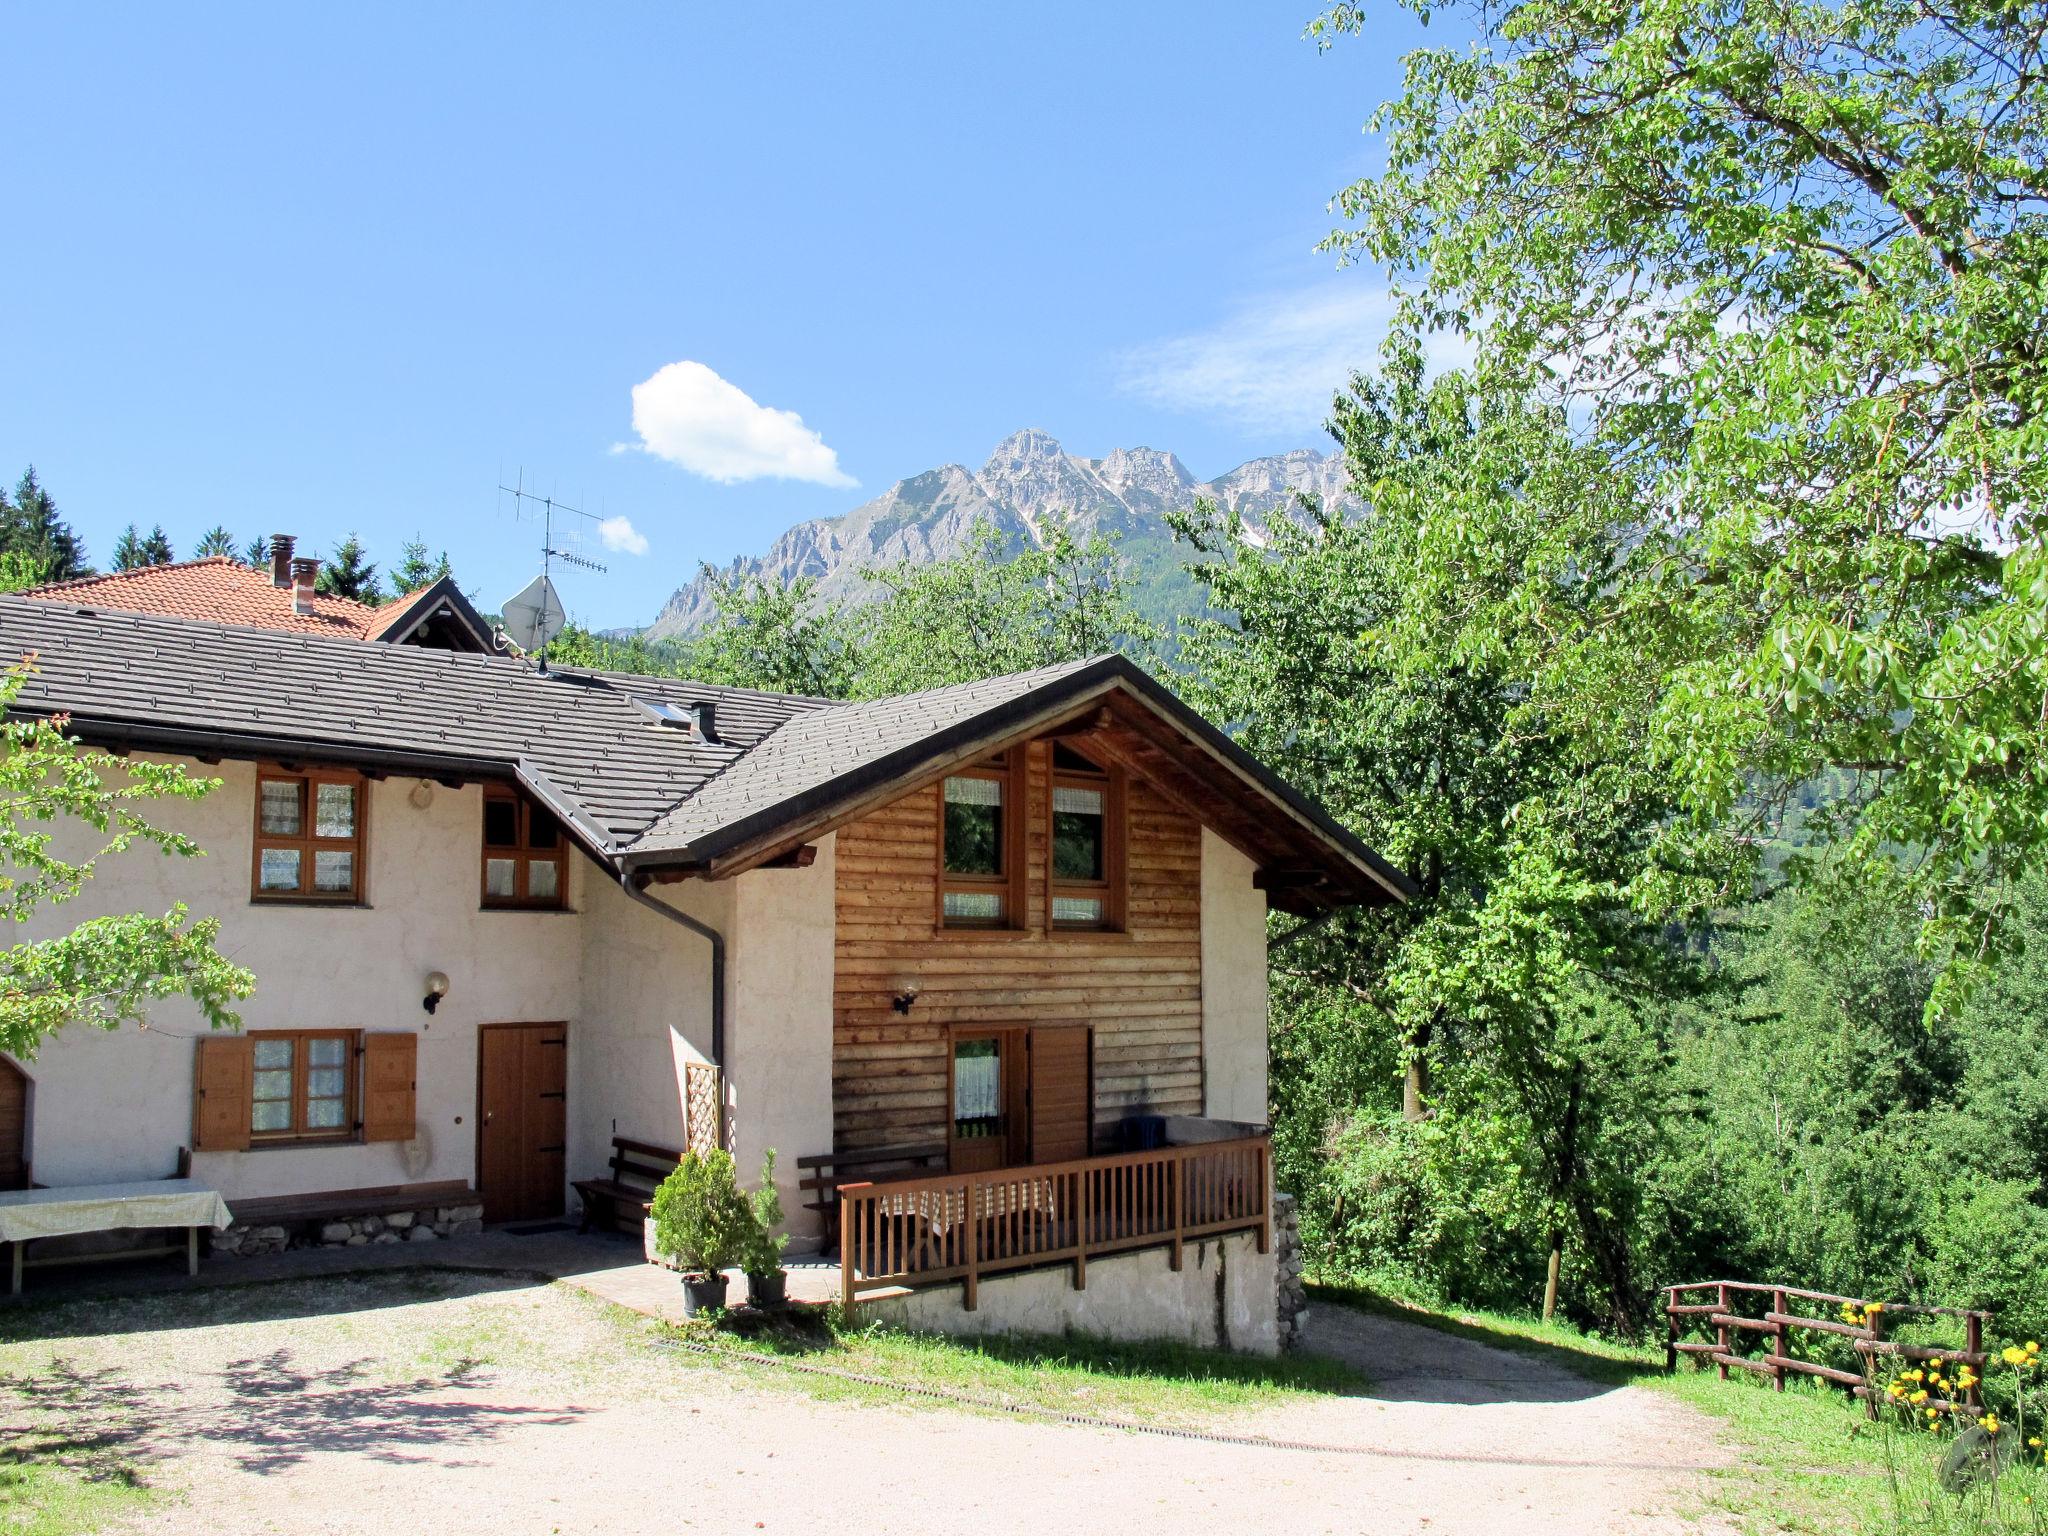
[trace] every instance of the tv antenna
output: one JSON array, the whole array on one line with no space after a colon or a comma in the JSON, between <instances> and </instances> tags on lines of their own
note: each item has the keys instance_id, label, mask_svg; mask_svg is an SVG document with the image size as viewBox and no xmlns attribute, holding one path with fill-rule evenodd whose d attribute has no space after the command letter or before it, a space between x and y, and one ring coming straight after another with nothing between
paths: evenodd
<instances>
[{"instance_id":1,"label":"tv antenna","mask_svg":"<svg viewBox=\"0 0 2048 1536\"><path fill-rule=\"evenodd\" d=\"M594 524L602 519L553 497L524 491L523 466L513 487L499 485L498 489L514 499L515 516L525 516L525 503L537 504L543 524L540 577L504 604L507 633L521 649L536 653L539 673L548 675L546 646L563 628L568 618L549 577L553 561L605 574L607 566L566 549L556 548L553 524L557 513L582 519Z\"/></svg>"}]
</instances>

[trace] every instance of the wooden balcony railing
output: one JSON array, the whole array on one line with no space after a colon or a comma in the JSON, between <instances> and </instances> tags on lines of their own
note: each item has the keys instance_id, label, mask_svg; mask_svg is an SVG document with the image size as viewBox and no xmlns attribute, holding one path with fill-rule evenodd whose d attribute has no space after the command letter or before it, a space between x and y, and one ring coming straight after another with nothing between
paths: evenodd
<instances>
[{"instance_id":1,"label":"wooden balcony railing","mask_svg":"<svg viewBox=\"0 0 2048 1536\"><path fill-rule=\"evenodd\" d=\"M1089 1258L1144 1247L1170 1247L1172 1268L1180 1269L1185 1243L1235 1231L1255 1230L1262 1254L1271 1244L1271 1151L1268 1137L1254 1136L1027 1167L840 1184L842 1300L850 1307L862 1294L894 1287L918 1287L961 1280L967 1310L975 1309L982 1275L1071 1261L1075 1288L1084 1289Z\"/></svg>"}]
</instances>

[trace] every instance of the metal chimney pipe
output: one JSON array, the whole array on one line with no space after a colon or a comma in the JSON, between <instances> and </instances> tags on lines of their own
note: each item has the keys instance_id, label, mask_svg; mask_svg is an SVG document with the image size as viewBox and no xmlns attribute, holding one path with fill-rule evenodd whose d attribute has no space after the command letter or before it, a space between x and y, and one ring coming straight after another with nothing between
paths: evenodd
<instances>
[{"instance_id":1,"label":"metal chimney pipe","mask_svg":"<svg viewBox=\"0 0 2048 1536\"><path fill-rule=\"evenodd\" d=\"M295 537L289 534L273 534L270 539L270 560L273 585L280 589L290 588Z\"/></svg>"},{"instance_id":2,"label":"metal chimney pipe","mask_svg":"<svg viewBox=\"0 0 2048 1536\"><path fill-rule=\"evenodd\" d=\"M299 557L291 560L291 570L294 613L303 616L312 616L315 612L314 599L314 588L320 561L316 558Z\"/></svg>"}]
</instances>

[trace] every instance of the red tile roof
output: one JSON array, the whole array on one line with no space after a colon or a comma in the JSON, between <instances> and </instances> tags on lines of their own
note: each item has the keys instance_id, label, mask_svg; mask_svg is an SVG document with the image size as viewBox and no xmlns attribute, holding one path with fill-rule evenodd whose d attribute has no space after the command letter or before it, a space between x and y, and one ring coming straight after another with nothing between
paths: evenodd
<instances>
[{"instance_id":1,"label":"red tile roof","mask_svg":"<svg viewBox=\"0 0 2048 1536\"><path fill-rule=\"evenodd\" d=\"M291 589L274 587L268 570L249 567L225 555L138 568L37 587L20 594L29 598L233 625L373 640L408 610L404 599L381 607L315 592L312 615L295 613Z\"/></svg>"}]
</instances>

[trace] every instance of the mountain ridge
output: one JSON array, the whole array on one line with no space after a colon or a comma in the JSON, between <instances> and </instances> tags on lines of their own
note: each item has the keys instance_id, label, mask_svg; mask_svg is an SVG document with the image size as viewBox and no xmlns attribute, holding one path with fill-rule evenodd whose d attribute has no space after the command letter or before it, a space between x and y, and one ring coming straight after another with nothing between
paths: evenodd
<instances>
[{"instance_id":1,"label":"mountain ridge","mask_svg":"<svg viewBox=\"0 0 2048 1536\"><path fill-rule=\"evenodd\" d=\"M1113 533L1131 568L1136 604L1152 618L1171 618L1195 590L1173 553L1165 516L1206 498L1241 514L1254 529L1303 493L1356 510L1341 458L1305 448L1250 460L1212 481L1198 481L1176 455L1147 447L1117 448L1095 460L1068 454L1050 434L1029 427L1002 440L979 471L949 462L898 481L879 495L839 517L808 520L785 530L765 552L698 574L674 592L644 634L655 640L686 637L714 617L713 584L716 579L814 580L826 600L858 604L873 593L860 571L907 561L925 563L946 559L965 549L977 523L987 521L1008 544L1043 544L1047 517L1063 511L1076 534Z\"/></svg>"}]
</instances>

